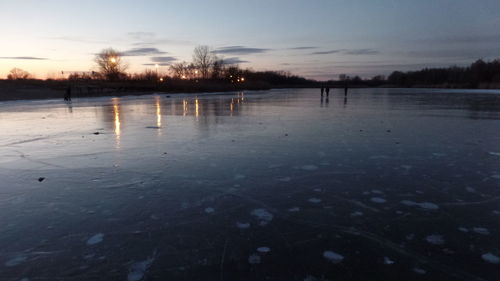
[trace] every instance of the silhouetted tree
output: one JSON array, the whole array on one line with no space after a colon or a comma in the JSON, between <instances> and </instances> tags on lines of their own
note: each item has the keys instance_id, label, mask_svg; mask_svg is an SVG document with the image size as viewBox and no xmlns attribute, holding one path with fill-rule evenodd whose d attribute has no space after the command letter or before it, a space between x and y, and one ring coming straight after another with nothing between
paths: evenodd
<instances>
[{"instance_id":1,"label":"silhouetted tree","mask_svg":"<svg viewBox=\"0 0 500 281\"><path fill-rule=\"evenodd\" d=\"M111 80L117 80L122 78L125 76L125 72L128 66L122 59L122 55L117 51L111 48L103 50L95 56L95 61L98 66L100 74L106 79Z\"/></svg>"},{"instance_id":2,"label":"silhouetted tree","mask_svg":"<svg viewBox=\"0 0 500 281\"><path fill-rule=\"evenodd\" d=\"M28 72L24 70L17 68L12 68L7 76L7 79L12 80L18 80L29 79L31 78L31 74Z\"/></svg>"},{"instance_id":3,"label":"silhouetted tree","mask_svg":"<svg viewBox=\"0 0 500 281\"><path fill-rule=\"evenodd\" d=\"M210 70L217 58L216 57L209 47L205 45L201 45L203 46L198 46L194 48L193 55L193 63L195 66L200 72L200 76L204 79L208 79L209 78Z\"/></svg>"}]
</instances>

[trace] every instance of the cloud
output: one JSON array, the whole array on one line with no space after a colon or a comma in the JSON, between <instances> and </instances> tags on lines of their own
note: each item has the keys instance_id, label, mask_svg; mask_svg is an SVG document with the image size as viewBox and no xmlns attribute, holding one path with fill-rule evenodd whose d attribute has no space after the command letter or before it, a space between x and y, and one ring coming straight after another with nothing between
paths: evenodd
<instances>
[{"instance_id":1,"label":"cloud","mask_svg":"<svg viewBox=\"0 0 500 281\"><path fill-rule=\"evenodd\" d=\"M289 48L287 49L294 50L307 50L312 49L316 49L319 47L311 46L303 46L299 47L295 47Z\"/></svg>"},{"instance_id":2,"label":"cloud","mask_svg":"<svg viewBox=\"0 0 500 281\"><path fill-rule=\"evenodd\" d=\"M136 40L141 40L154 38L157 35L153 32L144 32L141 31L137 32L128 32L127 35L133 39Z\"/></svg>"},{"instance_id":3,"label":"cloud","mask_svg":"<svg viewBox=\"0 0 500 281\"><path fill-rule=\"evenodd\" d=\"M156 33L152 32L136 31L138 32L128 32L127 35L131 40L136 42L131 43L134 46L151 46L164 44L177 45L193 45L193 42L182 40L170 39L158 38Z\"/></svg>"},{"instance_id":4,"label":"cloud","mask_svg":"<svg viewBox=\"0 0 500 281\"><path fill-rule=\"evenodd\" d=\"M48 58L35 57L27 56L20 56L18 57L0 57L0 59L4 59L17 60L48 60Z\"/></svg>"},{"instance_id":5,"label":"cloud","mask_svg":"<svg viewBox=\"0 0 500 281\"><path fill-rule=\"evenodd\" d=\"M321 51L310 53L313 55L321 55L332 54L341 52L341 50L332 50L328 51Z\"/></svg>"},{"instance_id":6,"label":"cloud","mask_svg":"<svg viewBox=\"0 0 500 281\"><path fill-rule=\"evenodd\" d=\"M169 56L160 56L158 57L151 57L151 61L152 61L159 64L163 63L167 64L172 62L177 61L177 58Z\"/></svg>"},{"instance_id":7,"label":"cloud","mask_svg":"<svg viewBox=\"0 0 500 281\"><path fill-rule=\"evenodd\" d=\"M155 65L162 66L170 66L170 63L145 63L141 65L148 66L157 66Z\"/></svg>"},{"instance_id":8,"label":"cloud","mask_svg":"<svg viewBox=\"0 0 500 281\"><path fill-rule=\"evenodd\" d=\"M241 46L227 46L229 47L225 47L219 48L212 52L219 54L230 54L243 55L254 54L263 53L269 51L270 51L270 49L260 48L253 48Z\"/></svg>"},{"instance_id":9,"label":"cloud","mask_svg":"<svg viewBox=\"0 0 500 281\"><path fill-rule=\"evenodd\" d=\"M53 40L57 40L75 42L86 43L99 44L108 43L105 41L88 39L88 38L69 36L59 36L57 37L48 37L47 39Z\"/></svg>"},{"instance_id":10,"label":"cloud","mask_svg":"<svg viewBox=\"0 0 500 281\"><path fill-rule=\"evenodd\" d=\"M350 55L370 55L379 54L380 52L376 50L370 49L353 49L351 50L343 50L343 53Z\"/></svg>"},{"instance_id":11,"label":"cloud","mask_svg":"<svg viewBox=\"0 0 500 281\"><path fill-rule=\"evenodd\" d=\"M245 63L249 63L249 61L243 60L239 59L241 58L235 57L231 57L229 58L224 58L223 60L225 65L226 64L234 64Z\"/></svg>"},{"instance_id":12,"label":"cloud","mask_svg":"<svg viewBox=\"0 0 500 281\"><path fill-rule=\"evenodd\" d=\"M379 54L380 52L376 50L372 49L337 49L339 50L321 51L310 53L313 55L324 55L331 54L340 53L348 55L370 55Z\"/></svg>"},{"instance_id":13,"label":"cloud","mask_svg":"<svg viewBox=\"0 0 500 281\"><path fill-rule=\"evenodd\" d=\"M161 51L156 48L135 48L122 52L123 57L124 56L143 56L154 55L164 54L168 53L166 52Z\"/></svg>"}]
</instances>

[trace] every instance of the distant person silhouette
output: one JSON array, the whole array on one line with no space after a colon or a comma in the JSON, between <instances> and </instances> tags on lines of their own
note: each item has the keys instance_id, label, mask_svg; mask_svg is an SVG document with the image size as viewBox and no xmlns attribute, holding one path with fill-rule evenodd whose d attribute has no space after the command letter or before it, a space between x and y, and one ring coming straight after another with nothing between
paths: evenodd
<instances>
[{"instance_id":1,"label":"distant person silhouette","mask_svg":"<svg viewBox=\"0 0 500 281\"><path fill-rule=\"evenodd\" d=\"M345 96L347 96L348 91L348 87L346 85L344 91Z\"/></svg>"},{"instance_id":2,"label":"distant person silhouette","mask_svg":"<svg viewBox=\"0 0 500 281\"><path fill-rule=\"evenodd\" d=\"M330 89L327 85L326 90L326 96L328 99L329 95Z\"/></svg>"},{"instance_id":3,"label":"distant person silhouette","mask_svg":"<svg viewBox=\"0 0 500 281\"><path fill-rule=\"evenodd\" d=\"M324 87L321 87L321 97L323 97L324 91Z\"/></svg>"},{"instance_id":4,"label":"distant person silhouette","mask_svg":"<svg viewBox=\"0 0 500 281\"><path fill-rule=\"evenodd\" d=\"M71 87L67 87L64 97L64 100L67 101L71 101Z\"/></svg>"}]
</instances>

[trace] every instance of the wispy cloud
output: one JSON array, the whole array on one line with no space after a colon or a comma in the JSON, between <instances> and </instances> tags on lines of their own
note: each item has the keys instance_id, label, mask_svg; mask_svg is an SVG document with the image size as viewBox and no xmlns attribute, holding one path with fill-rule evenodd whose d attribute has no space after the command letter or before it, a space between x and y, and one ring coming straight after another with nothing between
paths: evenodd
<instances>
[{"instance_id":1,"label":"wispy cloud","mask_svg":"<svg viewBox=\"0 0 500 281\"><path fill-rule=\"evenodd\" d=\"M141 56L156 55L165 54L168 52L160 51L159 49L155 48L135 48L122 52L123 57L124 56Z\"/></svg>"},{"instance_id":2,"label":"wispy cloud","mask_svg":"<svg viewBox=\"0 0 500 281\"><path fill-rule=\"evenodd\" d=\"M223 60L225 65L226 64L234 64L245 63L249 63L249 61L243 60L239 59L241 58L235 57L231 57L229 58L224 58Z\"/></svg>"},{"instance_id":3,"label":"wispy cloud","mask_svg":"<svg viewBox=\"0 0 500 281\"><path fill-rule=\"evenodd\" d=\"M254 54L263 53L271 50L272 49L260 48L254 48L242 46L227 46L229 47L225 47L219 48L212 52L219 54L230 54L243 55Z\"/></svg>"},{"instance_id":4,"label":"wispy cloud","mask_svg":"<svg viewBox=\"0 0 500 281\"><path fill-rule=\"evenodd\" d=\"M151 57L150 59L155 63L157 63L159 64L163 63L167 64L172 62L177 61L177 58L170 56L159 56L155 57Z\"/></svg>"},{"instance_id":5,"label":"wispy cloud","mask_svg":"<svg viewBox=\"0 0 500 281\"><path fill-rule=\"evenodd\" d=\"M37 57L25 56L20 56L18 57L0 57L0 59L19 60L48 60L48 58Z\"/></svg>"},{"instance_id":6,"label":"wispy cloud","mask_svg":"<svg viewBox=\"0 0 500 281\"><path fill-rule=\"evenodd\" d=\"M132 46L150 46L166 44L175 45L191 45L194 43L186 40L169 39L163 38L159 38L155 32L135 31L137 32L128 32L127 35L132 42Z\"/></svg>"},{"instance_id":7,"label":"wispy cloud","mask_svg":"<svg viewBox=\"0 0 500 281\"><path fill-rule=\"evenodd\" d=\"M342 51L340 50L332 50L328 51L321 51L310 53L313 55L324 55L338 53Z\"/></svg>"},{"instance_id":8,"label":"wispy cloud","mask_svg":"<svg viewBox=\"0 0 500 281\"><path fill-rule=\"evenodd\" d=\"M294 47L288 48L290 50L305 50L316 49L319 47L311 46L302 46L298 47Z\"/></svg>"},{"instance_id":9,"label":"wispy cloud","mask_svg":"<svg viewBox=\"0 0 500 281\"><path fill-rule=\"evenodd\" d=\"M83 43L102 44L107 43L106 41L90 39L81 37L69 36L60 36L56 37L49 37L46 39L55 40L66 41Z\"/></svg>"},{"instance_id":10,"label":"wispy cloud","mask_svg":"<svg viewBox=\"0 0 500 281\"><path fill-rule=\"evenodd\" d=\"M331 54L340 53L348 55L370 55L379 54L380 52L376 50L372 49L336 49L338 50L320 51L319 51L311 53L311 55L324 55Z\"/></svg>"},{"instance_id":11,"label":"wispy cloud","mask_svg":"<svg viewBox=\"0 0 500 281\"><path fill-rule=\"evenodd\" d=\"M146 66L157 66L155 65L162 66L169 66L172 64L168 63L145 63L141 65Z\"/></svg>"}]
</instances>

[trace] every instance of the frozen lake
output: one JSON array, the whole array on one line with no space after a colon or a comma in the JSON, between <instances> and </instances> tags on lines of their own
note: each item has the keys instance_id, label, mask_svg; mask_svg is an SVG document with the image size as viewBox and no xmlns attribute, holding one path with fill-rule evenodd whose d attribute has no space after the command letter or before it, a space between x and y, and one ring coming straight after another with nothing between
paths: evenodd
<instances>
[{"instance_id":1,"label":"frozen lake","mask_svg":"<svg viewBox=\"0 0 500 281\"><path fill-rule=\"evenodd\" d=\"M500 275L500 91L373 89L352 89L346 99L340 90L334 90L329 99L320 100L319 89L300 89L229 93L222 95L162 95L116 98L75 99L71 105L59 100L0 102L0 280L387 280L497 280Z\"/></svg>"}]
</instances>

